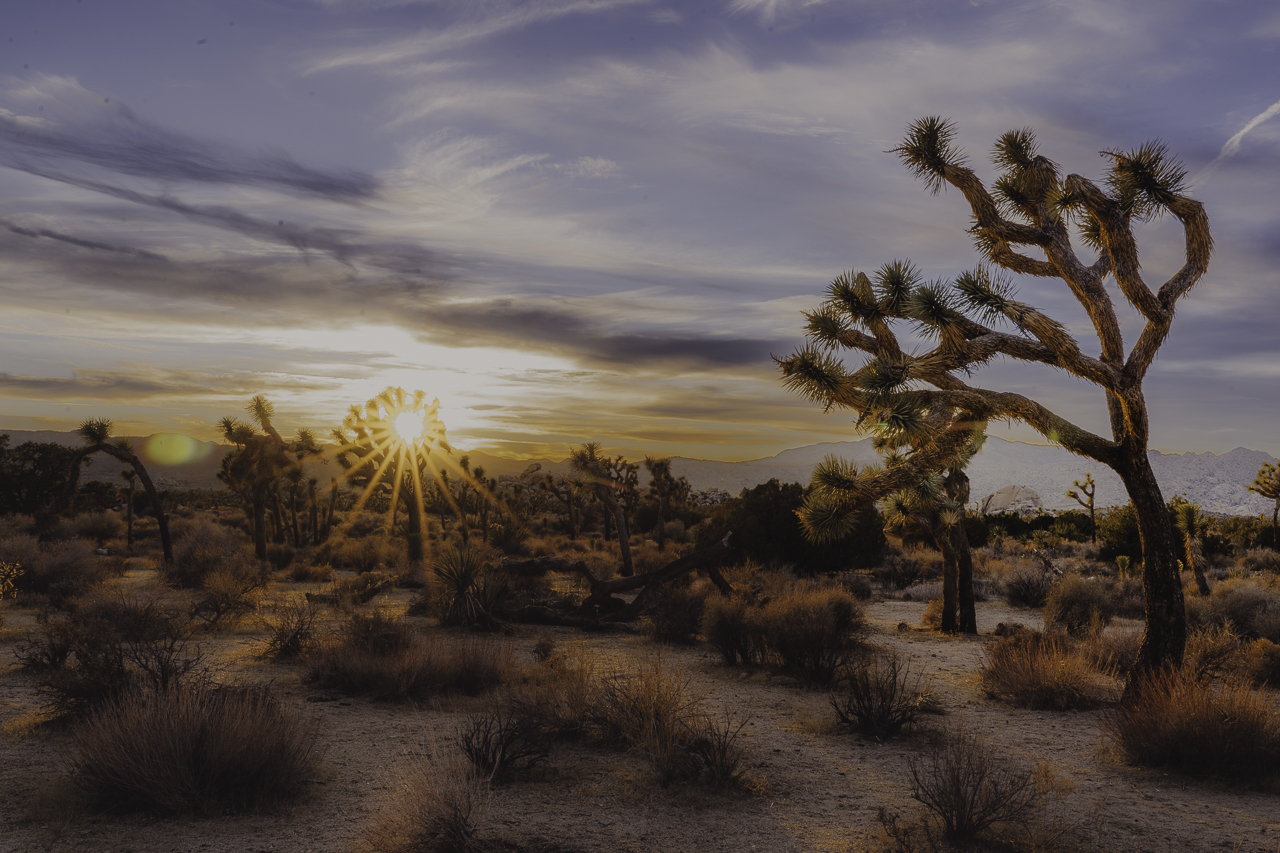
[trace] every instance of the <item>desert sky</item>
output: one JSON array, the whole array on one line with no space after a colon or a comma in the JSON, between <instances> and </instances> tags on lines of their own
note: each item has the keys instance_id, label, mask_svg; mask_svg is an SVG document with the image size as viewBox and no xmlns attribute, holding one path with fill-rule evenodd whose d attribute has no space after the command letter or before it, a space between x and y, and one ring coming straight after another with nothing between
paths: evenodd
<instances>
[{"instance_id":1,"label":"desert sky","mask_svg":"<svg viewBox=\"0 0 1280 853\"><path fill-rule=\"evenodd\" d=\"M910 258L931 279L949 279L976 265L965 201L954 189L934 196L889 154L910 122L927 114L951 117L979 175L994 177L988 153L1001 131L1029 126L1062 172L1102 178L1106 151L1160 139L1186 168L1193 195L1206 205L1217 247L1207 276L1186 300L1147 382L1155 449L1222 452L1241 445L1280 456L1277 268L1280 246L1280 6L1256 0L465 0L5 0L0 6L0 429L70 429L86 417L111 417L120 433L182 432L208 440L257 393L274 401L283 429L335 427L347 408L392 384L436 396L454 444L518 455L554 455L593 438L616 452L746 460L808 443L855 438L847 412L824 413L783 390L771 358L801 345L804 317L838 273ZM1028 393L1089 429L1107 430L1099 391L1051 368L996 362L973 377L976 384ZM1144 274L1157 286L1181 264L1181 229L1169 218L1139 227ZM1059 281L1022 279L1018 297L1064 321L1097 353L1085 316ZM994 436L1031 437L1020 429L993 424Z\"/></svg>"}]
</instances>

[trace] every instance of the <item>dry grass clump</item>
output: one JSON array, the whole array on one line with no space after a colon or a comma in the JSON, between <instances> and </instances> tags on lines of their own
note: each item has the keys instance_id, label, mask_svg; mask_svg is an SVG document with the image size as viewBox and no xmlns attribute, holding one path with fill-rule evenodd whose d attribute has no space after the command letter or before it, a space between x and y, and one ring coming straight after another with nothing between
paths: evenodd
<instances>
[{"instance_id":1,"label":"dry grass clump","mask_svg":"<svg viewBox=\"0 0 1280 853\"><path fill-rule=\"evenodd\" d=\"M488 637L453 637L438 633L426 635L410 630L402 620L379 615L363 616L357 614L350 619L337 638L307 656L308 677L322 687L385 701L418 700L443 692L480 693L503 682L511 671L511 649L508 643Z\"/></svg>"},{"instance_id":2,"label":"dry grass clump","mask_svg":"<svg viewBox=\"0 0 1280 853\"><path fill-rule=\"evenodd\" d=\"M132 690L102 708L77 728L68 767L74 780L95 806L113 810L217 814L227 811L260 810L297 794L312 766L315 741L312 722L276 700L267 688L216 688L201 684L177 684L162 690Z\"/></svg>"},{"instance_id":3,"label":"dry grass clump","mask_svg":"<svg viewBox=\"0 0 1280 853\"><path fill-rule=\"evenodd\" d=\"M1078 651L1075 644L1068 637L1025 630L990 644L984 650L985 660L980 669L981 683L988 696L1023 707L1041 710L1063 710L1093 708L1107 701L1107 691L1093 670L1090 660Z\"/></svg>"},{"instance_id":4,"label":"dry grass clump","mask_svg":"<svg viewBox=\"0 0 1280 853\"><path fill-rule=\"evenodd\" d=\"M1280 756L1280 722L1274 708L1274 698L1234 678L1208 684L1186 668L1153 675L1135 686L1132 700L1112 710L1103 718L1102 729L1126 761L1143 766L1168 767L1193 775L1251 781L1275 774Z\"/></svg>"},{"instance_id":5,"label":"dry grass clump","mask_svg":"<svg viewBox=\"0 0 1280 853\"><path fill-rule=\"evenodd\" d=\"M872 569L872 575L884 589L899 590L940 577L943 566L943 557L939 552L922 548L912 548L901 550L890 547L886 551L879 566Z\"/></svg>"},{"instance_id":6,"label":"dry grass clump","mask_svg":"<svg viewBox=\"0 0 1280 853\"><path fill-rule=\"evenodd\" d=\"M241 564L213 569L204 575L200 583L200 593L191 612L212 628L231 627L255 610L268 579L254 566Z\"/></svg>"},{"instance_id":7,"label":"dry grass clump","mask_svg":"<svg viewBox=\"0 0 1280 853\"><path fill-rule=\"evenodd\" d=\"M550 755L550 737L541 729L536 720L502 704L496 704L484 712L471 715L456 739L463 754L484 777L492 781L503 781L515 773L528 770L546 761Z\"/></svg>"},{"instance_id":8,"label":"dry grass clump","mask_svg":"<svg viewBox=\"0 0 1280 853\"><path fill-rule=\"evenodd\" d=\"M400 771L394 780L392 801L368 830L357 849L361 853L470 853L487 848L480 836L491 799L488 780L455 756L444 757L436 749L428 758Z\"/></svg>"},{"instance_id":9,"label":"dry grass clump","mask_svg":"<svg viewBox=\"0 0 1280 853\"><path fill-rule=\"evenodd\" d=\"M1066 819L1065 801L1073 789L1069 781L1059 776L1047 762L1032 770L996 755L985 742L959 728L945 734L925 758L908 761L912 782L912 797L924 805L928 814L916 823L904 822L882 807L879 818L895 850L904 853L982 846L983 849L1048 850L1071 829Z\"/></svg>"},{"instance_id":10,"label":"dry grass clump","mask_svg":"<svg viewBox=\"0 0 1280 853\"><path fill-rule=\"evenodd\" d=\"M315 563L304 561L293 562L287 573L289 580L299 583L327 583L332 581L334 576L333 566L327 563Z\"/></svg>"},{"instance_id":11,"label":"dry grass clump","mask_svg":"<svg viewBox=\"0 0 1280 853\"><path fill-rule=\"evenodd\" d=\"M759 605L742 599L710 598L705 608L702 631L708 642L718 650L727 663L768 664L778 665L812 684L830 684L840 668L855 658L866 629L864 616L858 600L846 590L796 582L782 587L771 597L765 596Z\"/></svg>"},{"instance_id":12,"label":"dry grass clump","mask_svg":"<svg viewBox=\"0 0 1280 853\"><path fill-rule=\"evenodd\" d=\"M846 669L843 684L830 698L841 725L877 738L897 736L905 727L913 725L921 714L934 709L929 682L923 682L921 673L912 673L909 661L902 658L896 650L885 654L874 654Z\"/></svg>"},{"instance_id":13,"label":"dry grass clump","mask_svg":"<svg viewBox=\"0 0 1280 853\"><path fill-rule=\"evenodd\" d=\"M1044 607L1053 583L1053 576L1037 566L1022 566L1007 574L1004 581L1005 599L1010 606L1032 609L1039 609Z\"/></svg>"},{"instance_id":14,"label":"dry grass clump","mask_svg":"<svg viewBox=\"0 0 1280 853\"><path fill-rule=\"evenodd\" d=\"M36 675L36 692L45 699L49 710L57 717L81 718L141 686L163 690L188 680L203 681L203 653L190 643L193 627L190 615L166 607L157 599L118 595L83 602L73 614L45 614L14 652L21 666Z\"/></svg>"}]
</instances>

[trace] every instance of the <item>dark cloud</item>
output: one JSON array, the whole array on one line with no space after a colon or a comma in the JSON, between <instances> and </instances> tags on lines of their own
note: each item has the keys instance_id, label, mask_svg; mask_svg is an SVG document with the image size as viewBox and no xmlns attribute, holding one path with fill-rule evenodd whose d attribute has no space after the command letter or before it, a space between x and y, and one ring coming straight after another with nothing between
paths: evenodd
<instances>
[{"instance_id":1,"label":"dark cloud","mask_svg":"<svg viewBox=\"0 0 1280 853\"><path fill-rule=\"evenodd\" d=\"M83 112L72 113L70 120L51 119L38 122L0 111L0 164L36 174L80 164L97 167L114 173L172 182L271 187L293 193L347 202L366 200L374 196L379 188L372 175L349 169L324 170L303 166L282 152L251 153L229 144L212 143L161 128L136 116L128 107L106 105L83 119ZM80 89L77 100L92 94Z\"/></svg>"},{"instance_id":2,"label":"dark cloud","mask_svg":"<svg viewBox=\"0 0 1280 853\"><path fill-rule=\"evenodd\" d=\"M119 370L95 369L76 369L71 377L16 376L12 374L0 372L0 394L11 399L25 399L80 402L85 400L131 403L143 400L167 399L195 396L225 395L245 397L275 389L279 386L267 386L260 374L243 372L225 373L200 373L192 371L154 369L139 365L128 365ZM334 381L306 380L295 377L290 379L290 387L309 390L322 390L336 386Z\"/></svg>"},{"instance_id":3,"label":"dark cloud","mask_svg":"<svg viewBox=\"0 0 1280 853\"><path fill-rule=\"evenodd\" d=\"M625 332L613 330L604 325L597 314L577 314L561 308L519 307L513 300L501 299L482 305L440 305L431 310L431 320L440 332L439 338L456 345L516 345L570 356L584 362L612 367L660 365L675 363L704 368L743 366L768 362L771 350L785 347L786 341L741 337L707 337L694 330L685 335L661 330Z\"/></svg>"},{"instance_id":4,"label":"dark cloud","mask_svg":"<svg viewBox=\"0 0 1280 853\"><path fill-rule=\"evenodd\" d=\"M23 236L34 238L45 238L88 249L118 253L156 261L168 261L163 255L132 247L127 247L104 243L75 237L48 229L30 229L0 220L1 224L13 233Z\"/></svg>"}]
</instances>

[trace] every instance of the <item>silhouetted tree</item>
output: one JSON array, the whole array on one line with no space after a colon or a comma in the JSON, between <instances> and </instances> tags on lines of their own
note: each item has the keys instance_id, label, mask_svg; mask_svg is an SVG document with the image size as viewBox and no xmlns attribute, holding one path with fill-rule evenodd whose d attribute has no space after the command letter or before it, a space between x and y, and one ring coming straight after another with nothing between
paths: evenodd
<instances>
[{"instance_id":1,"label":"silhouetted tree","mask_svg":"<svg viewBox=\"0 0 1280 853\"><path fill-rule=\"evenodd\" d=\"M127 540L127 545L131 550L134 544L133 535L133 512L134 508L133 504L137 473L129 468L120 472L121 477L127 482L128 486L126 496Z\"/></svg>"},{"instance_id":2,"label":"silhouetted tree","mask_svg":"<svg viewBox=\"0 0 1280 853\"><path fill-rule=\"evenodd\" d=\"M77 429L86 446L79 451L77 464L73 467L64 498L64 505L69 505L75 493L82 466L90 461L91 454L104 453L120 462L130 465L144 486L156 520L161 540L164 562L169 563L173 562L172 545L167 519L159 496L150 477L142 463L134 453L130 442L123 438L111 442L112 421L107 419L90 419L82 422Z\"/></svg>"},{"instance_id":3,"label":"silhouetted tree","mask_svg":"<svg viewBox=\"0 0 1280 853\"><path fill-rule=\"evenodd\" d=\"M948 185L961 191L973 216L971 231L986 263L948 283L925 283L911 264L895 263L882 268L872 280L856 271L836 278L825 303L808 316L809 347L779 361L789 386L824 405L857 410L864 427L884 423L889 430L921 430L908 464L870 473L850 471L828 479L849 510L894 482L904 487L938 470L942 460L991 419L1019 420L1071 452L1107 465L1118 473L1132 501L1142 539L1146 628L1128 684L1131 691L1137 675L1182 662L1187 623L1176 556L1177 541L1147 454L1150 424L1141 382L1170 331L1177 303L1206 271L1213 245L1203 205L1183 194L1184 170L1168 159L1164 147L1152 142L1131 151L1105 151L1110 166L1102 186L1075 173L1062 178L1056 164L1039 154L1030 130L1009 131L998 140L992 158L1003 173L988 190L953 144L955 127L938 117L916 121L894 153L935 193ZM1093 434L1023 394L981 388L972 381L971 371L1001 356L1063 370L1102 389L1110 419L1111 437ZM995 269L1058 281L1079 301L1097 336L1098 356L1086 354L1065 326L1016 298L1011 280ZM1133 225L1167 212L1181 222L1185 235L1185 264L1156 290L1142 278ZM1112 296L1104 284L1110 276L1138 315L1143 328L1127 354ZM932 348L914 355L902 348L892 326L903 321L937 340ZM848 370L832 350L856 350L870 355L856 370ZM1073 226L1085 244L1099 253L1089 264L1072 247ZM1019 251L1025 245L1044 258Z\"/></svg>"},{"instance_id":4,"label":"silhouetted tree","mask_svg":"<svg viewBox=\"0 0 1280 853\"><path fill-rule=\"evenodd\" d=\"M570 463L574 470L582 475L589 489L614 517L618 533L622 561L621 576L628 577L634 573L629 540L629 527L622 500L623 493L629 489L635 490L638 465L626 462L622 457L610 458L600 454L601 445L597 442L589 442L571 451Z\"/></svg>"}]
</instances>

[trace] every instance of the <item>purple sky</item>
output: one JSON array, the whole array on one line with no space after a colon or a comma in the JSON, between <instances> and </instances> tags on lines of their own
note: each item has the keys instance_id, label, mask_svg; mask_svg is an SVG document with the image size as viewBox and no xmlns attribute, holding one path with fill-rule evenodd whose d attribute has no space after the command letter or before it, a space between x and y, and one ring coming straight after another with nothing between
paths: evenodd
<instances>
[{"instance_id":1,"label":"purple sky","mask_svg":"<svg viewBox=\"0 0 1280 853\"><path fill-rule=\"evenodd\" d=\"M908 257L931 278L949 278L975 265L965 202L954 190L933 197L888 153L916 117L949 115L980 174L993 175L986 154L1001 131L1029 125L1063 171L1101 177L1101 151L1160 138L1185 165L1210 216L1217 247L1207 278L1190 294L1146 383L1156 449L1222 452L1241 445L1280 455L1280 311L1276 297L1280 236L1280 22L1275 3L1177 0L875 0L709 0L703 3L632 0L4 0L0 12L0 429L69 429L86 417L113 417L120 432L181 431L207 439L258 392L275 401L283 426L330 429L348 408L392 383L440 397L451 440L463 447L554 455L591 438L628 453L737 459L767 456L787 447L853 437L847 414L824 414L782 390L770 358L800 344L803 318L835 275ZM1029 393L1087 428L1107 429L1101 393L1051 369L1001 362L978 373L978 384ZM1145 274L1157 285L1180 264L1180 230L1170 219L1140 228ZM1082 313L1061 285L1026 279L1018 296L1087 333ZM997 424L994 436L1031 437Z\"/></svg>"}]
</instances>

